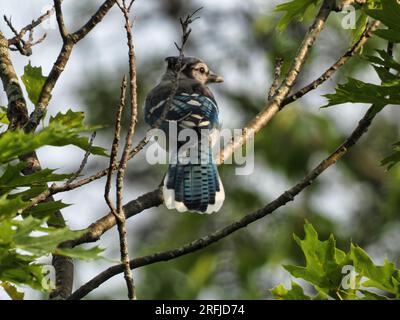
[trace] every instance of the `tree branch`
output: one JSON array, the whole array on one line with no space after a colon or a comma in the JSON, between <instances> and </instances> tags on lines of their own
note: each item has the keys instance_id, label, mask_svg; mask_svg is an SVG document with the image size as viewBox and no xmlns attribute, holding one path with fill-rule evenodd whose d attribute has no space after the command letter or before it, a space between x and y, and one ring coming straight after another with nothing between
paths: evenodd
<instances>
[{"instance_id":1,"label":"tree branch","mask_svg":"<svg viewBox=\"0 0 400 320\"><path fill-rule=\"evenodd\" d=\"M126 91L127 84L126 81L126 76L124 75L121 86L120 91L120 98L116 115L114 135L114 139L112 145L111 152L110 156L109 169L107 173L107 177L104 196L106 202L111 211L111 213L115 216L116 209L113 205L109 196L110 190L111 189L112 175L113 171L112 170L116 165L116 161L119 147L121 130L121 120L123 111L125 107Z\"/></svg>"},{"instance_id":2,"label":"tree branch","mask_svg":"<svg viewBox=\"0 0 400 320\"><path fill-rule=\"evenodd\" d=\"M124 171L119 170L118 175L116 192L117 198L117 208L115 208L109 196L111 188L112 178L112 168L116 165L116 161L119 147L121 130L121 123L122 113L125 106L126 92L127 83L126 82L126 77L124 76L122 81L120 95L119 105L117 111L116 117L114 138L111 151L109 168L107 178L104 195L106 202L110 209L112 214L115 218L118 228L120 243L121 261L124 266L124 273L127 286L129 299L133 299L135 296L135 291L132 273L129 267L128 242L126 234L125 221L126 221L121 203L122 203L122 193L123 177Z\"/></svg>"},{"instance_id":3,"label":"tree branch","mask_svg":"<svg viewBox=\"0 0 400 320\"><path fill-rule=\"evenodd\" d=\"M132 141L134 134L137 121L137 85L136 64L136 60L133 41L132 24L129 18L129 12L125 0L122 0L122 6L118 1L117 3L125 19L125 26L128 44L129 63L130 85L130 118L128 131L126 135L126 139L117 174L117 183L116 198L117 210L113 212L116 219L120 240L120 245L121 261L124 267L124 276L127 286L129 300L136 300L136 295L133 274L129 265L129 258L128 241L126 229L126 219L123 207L123 193L124 179L130 152L132 147Z\"/></svg>"},{"instance_id":4,"label":"tree branch","mask_svg":"<svg viewBox=\"0 0 400 320\"><path fill-rule=\"evenodd\" d=\"M10 122L9 129L14 130L23 126L27 122L28 118L28 113L25 100L23 94L19 81L12 63L9 51L8 45L8 41L0 30L0 75L4 90L7 96L8 102L7 116Z\"/></svg>"},{"instance_id":5,"label":"tree branch","mask_svg":"<svg viewBox=\"0 0 400 320\"><path fill-rule=\"evenodd\" d=\"M80 237L76 239L68 242L72 246L76 246L85 243L95 242L99 240L102 235L116 225L116 220L112 213L110 212L90 225L86 230L88 231ZM123 210L127 219L128 219L141 212L147 209L161 205L163 202L162 192L161 189L157 189L150 192L144 194L133 200L129 202L123 206Z\"/></svg>"},{"instance_id":6,"label":"tree branch","mask_svg":"<svg viewBox=\"0 0 400 320\"><path fill-rule=\"evenodd\" d=\"M89 145L87 149L79 167L77 171L72 175L70 179L67 180L66 185L73 183L73 182L76 178L80 176L88 161L89 155L90 157L92 147L96 136L96 132L93 132L89 141Z\"/></svg>"},{"instance_id":7,"label":"tree branch","mask_svg":"<svg viewBox=\"0 0 400 320\"><path fill-rule=\"evenodd\" d=\"M74 33L73 34L69 34L64 38L63 36L63 45L55 63L49 74L41 91L38 102L27 123L24 128L26 132L33 132L36 128L46 113L46 110L51 98L52 91L62 72L63 72L72 52L74 45L81 40L101 21L111 8L115 4L116 0L106 0L103 4L84 26Z\"/></svg>"},{"instance_id":8,"label":"tree branch","mask_svg":"<svg viewBox=\"0 0 400 320\"><path fill-rule=\"evenodd\" d=\"M13 39L9 40L9 44L10 50L15 51L19 51L22 55L29 56L32 54L32 47L39 43L43 42L46 37L46 33L42 37L35 41L33 39L33 35L34 27L26 29L27 27L24 28L19 32L15 29L11 21L11 16L9 19L4 15L3 17L6 23L15 36ZM23 40L23 37L28 30L29 36L27 41ZM46 14L40 18L44 17L46 18L50 16ZM34 20L31 25L27 26L33 26L35 22ZM40 23L41 21L39 17Z\"/></svg>"},{"instance_id":9,"label":"tree branch","mask_svg":"<svg viewBox=\"0 0 400 320\"><path fill-rule=\"evenodd\" d=\"M64 42L66 42L68 39L69 34L65 25L62 11L61 4L62 0L54 0L54 7L55 9L57 22L59 29L60 34Z\"/></svg>"},{"instance_id":10,"label":"tree branch","mask_svg":"<svg viewBox=\"0 0 400 320\"><path fill-rule=\"evenodd\" d=\"M32 54L32 50L29 49L35 44L31 44L29 47L29 42L25 43L22 39L28 31L31 35L34 29L43 22L51 17L51 16L55 11L53 7L52 9L46 11L45 13L35 20L34 20L29 24L22 28L20 32L16 34L14 38L8 40L8 44L11 49L11 46L15 46L16 50L18 50L21 54L30 56L28 55ZM46 35L45 33L42 38L43 39ZM22 42L22 47L21 45Z\"/></svg>"}]
</instances>

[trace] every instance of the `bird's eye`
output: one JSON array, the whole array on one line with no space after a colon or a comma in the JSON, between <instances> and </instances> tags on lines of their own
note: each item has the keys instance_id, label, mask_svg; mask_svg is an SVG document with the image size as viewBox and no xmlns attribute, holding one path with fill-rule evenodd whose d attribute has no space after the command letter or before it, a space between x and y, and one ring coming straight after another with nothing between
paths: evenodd
<instances>
[{"instance_id":1,"label":"bird's eye","mask_svg":"<svg viewBox=\"0 0 400 320\"><path fill-rule=\"evenodd\" d=\"M206 68L202 67L199 69L200 73L205 73L205 69Z\"/></svg>"}]
</instances>

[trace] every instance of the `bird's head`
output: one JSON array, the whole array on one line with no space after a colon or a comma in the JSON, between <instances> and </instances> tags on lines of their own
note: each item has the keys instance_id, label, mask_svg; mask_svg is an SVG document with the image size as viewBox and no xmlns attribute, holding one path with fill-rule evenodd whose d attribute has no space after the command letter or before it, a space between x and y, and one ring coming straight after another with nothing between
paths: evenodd
<instances>
[{"instance_id":1,"label":"bird's head","mask_svg":"<svg viewBox=\"0 0 400 320\"><path fill-rule=\"evenodd\" d=\"M184 57L181 65L183 69L181 73L183 77L196 80L201 83L205 85L211 83L220 83L224 81L222 77L218 75L211 71L205 62L200 59L193 57ZM168 64L167 68L167 72L169 71L176 72L177 68L179 57L175 56L173 57L168 57L164 60L166 60Z\"/></svg>"}]
</instances>

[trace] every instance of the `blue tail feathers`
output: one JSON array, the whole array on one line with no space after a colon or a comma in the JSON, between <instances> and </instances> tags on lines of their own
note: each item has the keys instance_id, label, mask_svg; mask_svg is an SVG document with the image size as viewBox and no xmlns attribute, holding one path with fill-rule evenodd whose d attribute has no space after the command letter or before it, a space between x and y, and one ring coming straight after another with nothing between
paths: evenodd
<instances>
[{"instance_id":1,"label":"blue tail feathers","mask_svg":"<svg viewBox=\"0 0 400 320\"><path fill-rule=\"evenodd\" d=\"M198 163L190 163L184 164L179 162L170 164L164 182L163 193L166 206L170 209L175 209L182 212L187 211L193 211L201 213L210 213L218 211L221 207L225 198L224 189L218 174L217 168L213 160L211 148L199 156L203 160Z\"/></svg>"}]
</instances>

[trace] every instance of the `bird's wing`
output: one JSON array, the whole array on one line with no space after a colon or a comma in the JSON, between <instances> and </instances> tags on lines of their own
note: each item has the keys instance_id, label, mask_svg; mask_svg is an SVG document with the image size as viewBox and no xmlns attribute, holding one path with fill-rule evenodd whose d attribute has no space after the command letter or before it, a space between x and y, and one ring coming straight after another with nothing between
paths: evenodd
<instances>
[{"instance_id":1,"label":"bird's wing","mask_svg":"<svg viewBox=\"0 0 400 320\"><path fill-rule=\"evenodd\" d=\"M170 104L169 109L161 126L168 125L168 122L176 121L180 127L184 128L201 129L213 129L219 127L218 107L215 101L204 95L196 93L189 94L185 93L180 93L175 95ZM146 106L146 120L151 125L155 125L158 119L162 117L165 107L167 107L167 99L159 101L155 106Z\"/></svg>"}]
</instances>

